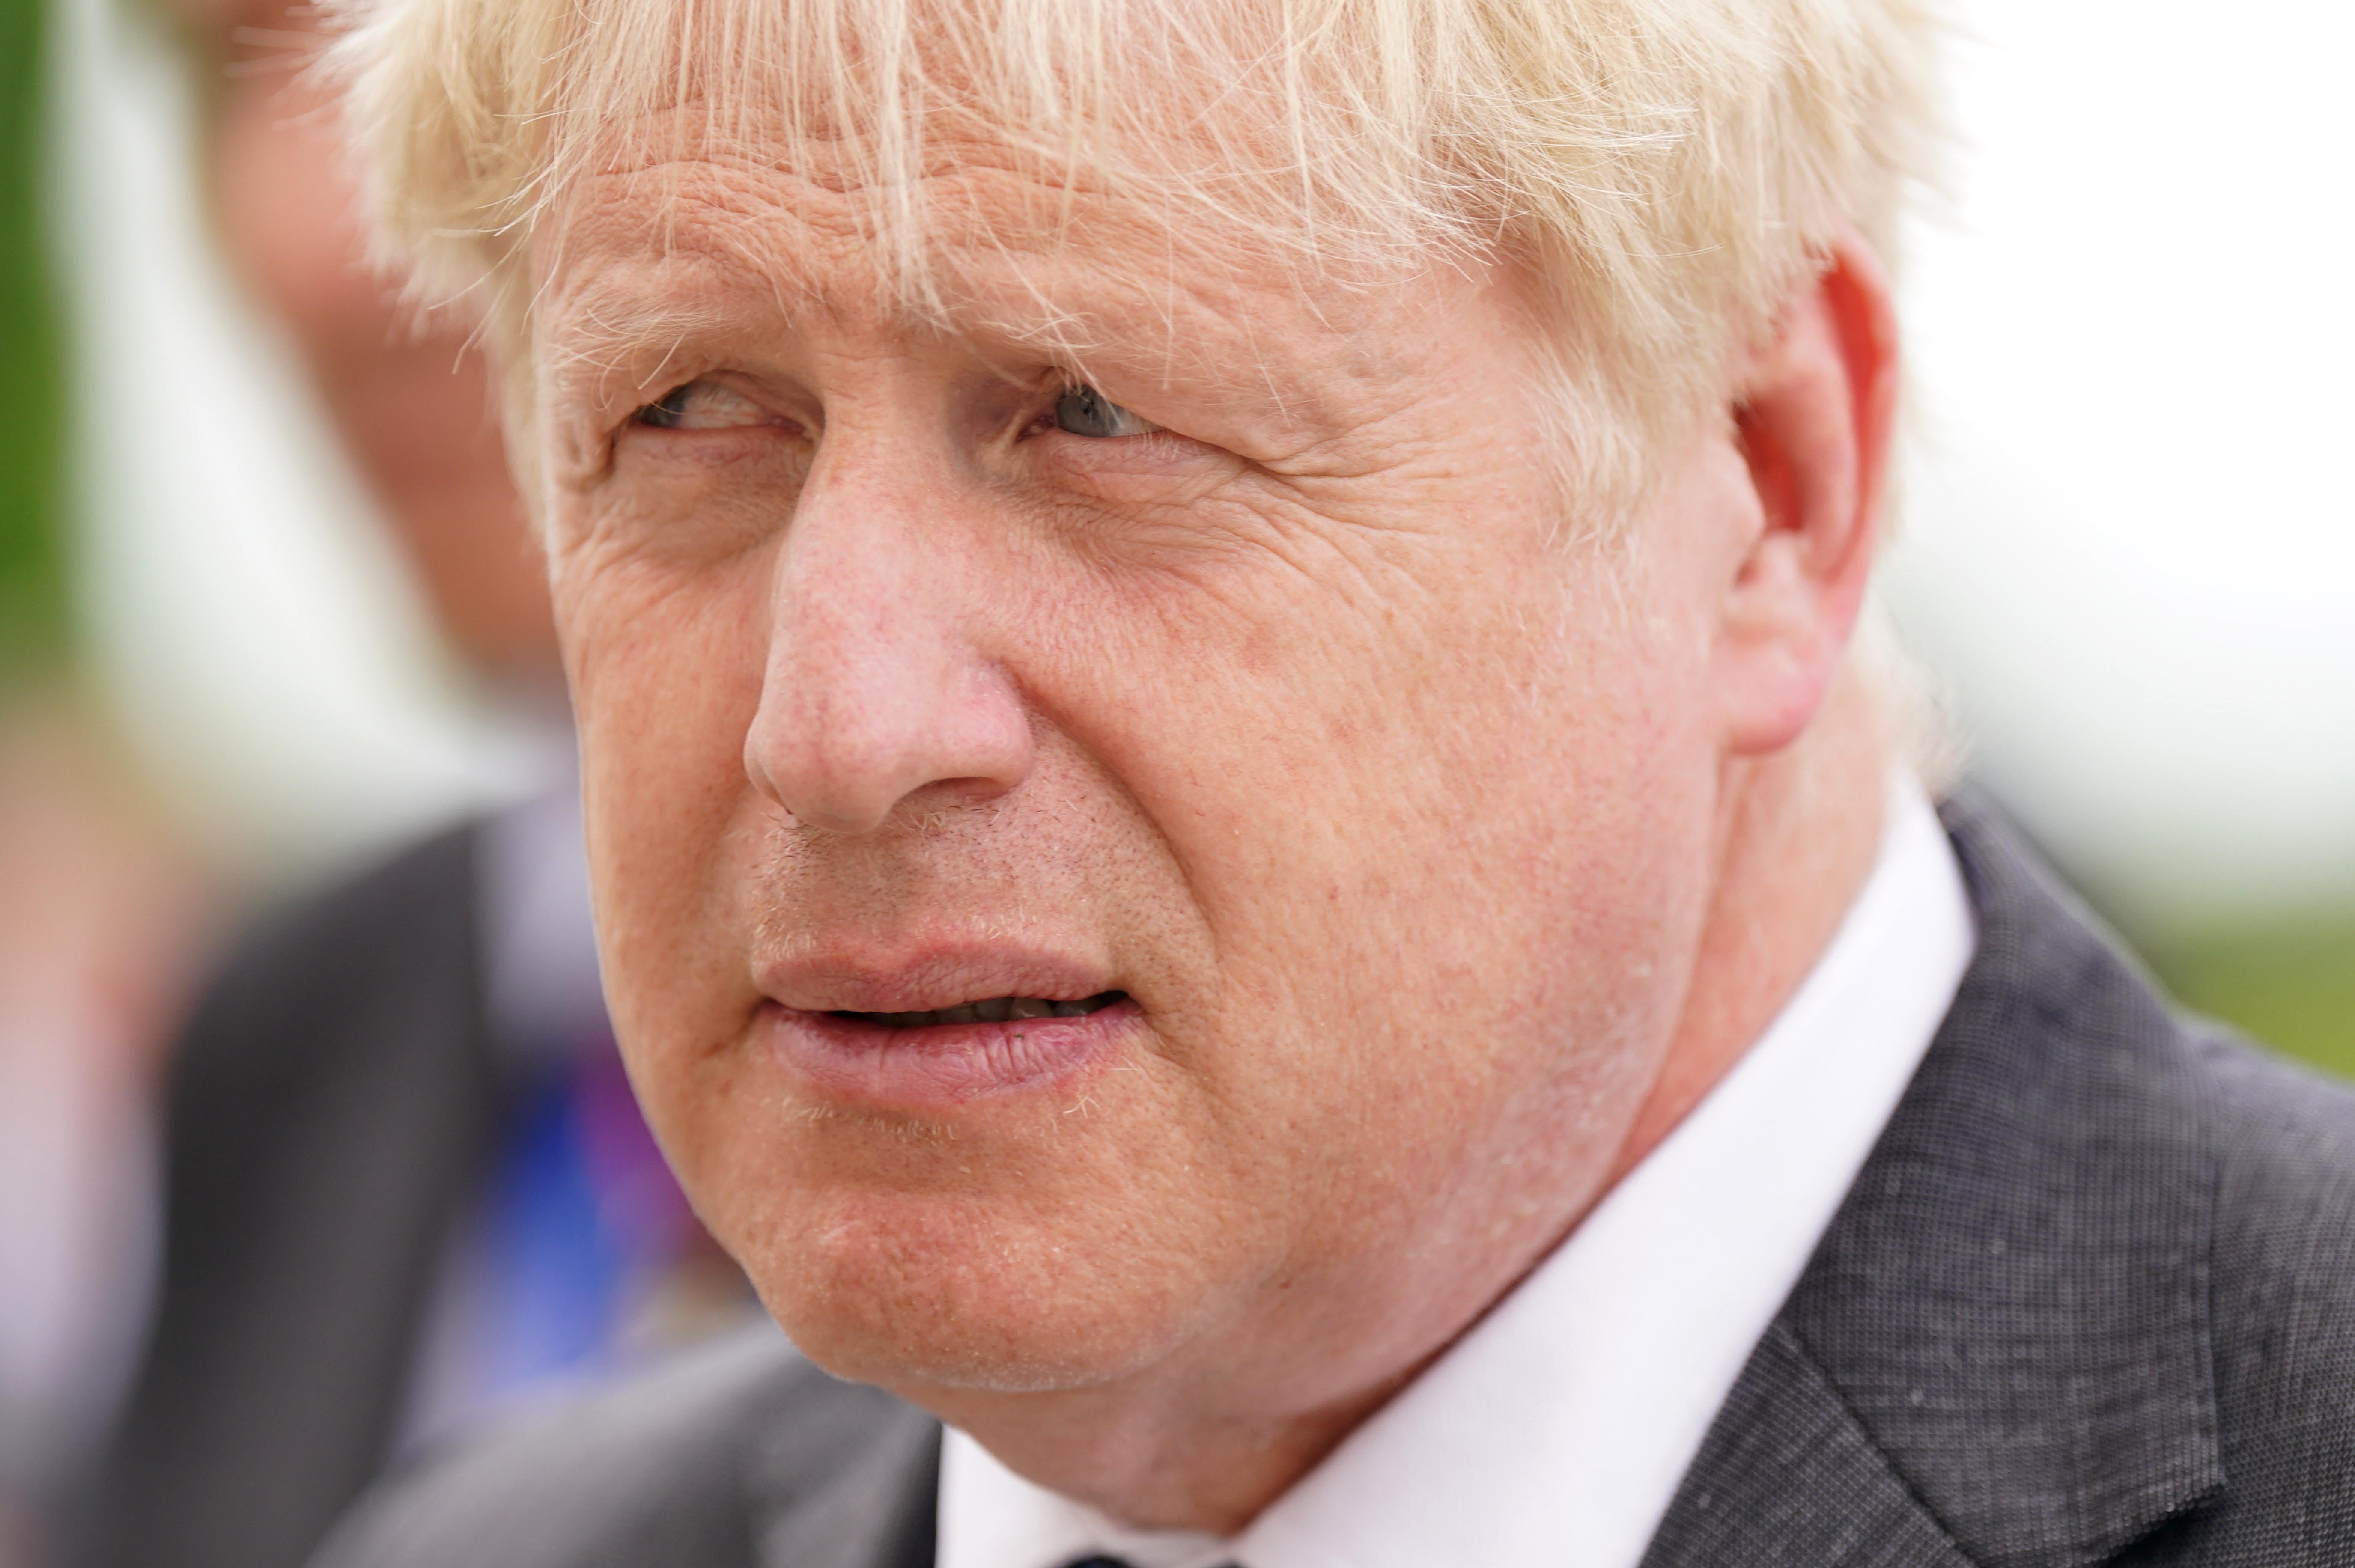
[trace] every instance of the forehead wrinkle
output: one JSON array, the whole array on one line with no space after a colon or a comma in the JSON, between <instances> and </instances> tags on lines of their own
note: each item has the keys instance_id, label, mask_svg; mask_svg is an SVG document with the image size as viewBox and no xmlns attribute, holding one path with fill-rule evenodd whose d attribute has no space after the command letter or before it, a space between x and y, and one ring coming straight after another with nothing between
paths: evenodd
<instances>
[{"instance_id":1,"label":"forehead wrinkle","mask_svg":"<svg viewBox=\"0 0 2355 1568\"><path fill-rule=\"evenodd\" d=\"M1344 387L1359 378L1345 343L1353 315L1390 308L1376 279L1328 279L1332 291L1311 290L1279 262L1255 268L1207 236L1179 234L1124 201L1092 195L1050 221L1039 185L996 164L941 169L927 229L939 284L929 308L896 289L858 232L843 197L733 149L721 164L666 164L657 203L642 170L613 170L573 205L591 231L559 247L572 274L572 302L549 331L562 341L550 360L608 374L616 363L663 361L690 337L711 344L826 328L920 343L958 342L996 372L1018 382L1048 366L1092 382L1111 369L1124 386L1199 384L1257 406L1269 457L1293 456L1334 439L1364 410ZM1284 321L1309 329L1291 357L1271 353L1268 329L1283 343Z\"/></svg>"},{"instance_id":2,"label":"forehead wrinkle","mask_svg":"<svg viewBox=\"0 0 2355 1568\"><path fill-rule=\"evenodd\" d=\"M1069 277L1062 267L1033 265L1010 245L992 245L990 260L1001 264L954 266L958 285L929 310L898 293L837 234L816 233L789 207L778 203L757 217L730 212L694 214L678 221L663 247L605 244L569 248L567 279L550 278L542 294L544 359L559 371L581 371L658 356L687 337L742 336L748 329L791 333L822 322L847 335L873 334L924 341L959 339L1072 366L1114 337L1105 311L1084 301L1099 285ZM1166 334L1175 330L1167 309L1156 313ZM615 249L628 259L617 266L604 264Z\"/></svg>"},{"instance_id":3,"label":"forehead wrinkle","mask_svg":"<svg viewBox=\"0 0 2355 1568\"><path fill-rule=\"evenodd\" d=\"M550 271L541 283L538 340L544 360L568 381L608 376L619 366L655 361L651 376L691 342L717 343L792 333L796 315L837 305L825 290L794 276L811 248L777 242L776 228L785 209L733 180L673 194L651 211L628 190L612 187L577 201L571 224L549 238ZM814 228L800 212L792 217L805 231Z\"/></svg>"},{"instance_id":4,"label":"forehead wrinkle","mask_svg":"<svg viewBox=\"0 0 2355 1568\"><path fill-rule=\"evenodd\" d=\"M778 281L780 294L834 294L844 269L830 265L834 257L855 256L862 286L893 293L898 309L953 331L971 301L970 273L986 271L998 287L994 326L1014 340L1073 351L1084 347L1083 313L1062 306L1032 282L1033 267L1082 253L1109 281L1141 291L1159 281L1175 282L1186 270L1231 269L1253 249L1244 232L1213 234L1180 224L1166 204L1079 185L986 135L932 144L927 166L914 181L922 220L915 277L897 276L891 254L872 231L871 192L817 179L791 147L699 132L680 140L660 136L631 137L629 143L668 148L638 162L613 164L583 179L567 206L575 217L604 217L646 249L701 249L730 251ZM1027 297L1017 309L1003 297L1007 284ZM841 315L843 302L828 297L823 307ZM633 206L642 208L634 222L623 215Z\"/></svg>"}]
</instances>

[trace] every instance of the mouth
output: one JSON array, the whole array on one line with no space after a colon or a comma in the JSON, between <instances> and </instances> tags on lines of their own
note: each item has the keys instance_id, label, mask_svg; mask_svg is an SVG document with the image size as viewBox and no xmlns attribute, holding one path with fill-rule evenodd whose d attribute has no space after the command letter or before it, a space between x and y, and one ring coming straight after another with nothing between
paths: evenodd
<instances>
[{"instance_id":1,"label":"mouth","mask_svg":"<svg viewBox=\"0 0 2355 1568\"><path fill-rule=\"evenodd\" d=\"M1125 991L1108 991L1078 1001L1033 997L998 997L935 1009L892 1012L867 1012L844 1010L830 1012L828 1017L897 1030L907 1030L979 1023L1000 1024L1050 1018L1067 1019L1086 1017L1127 1000Z\"/></svg>"},{"instance_id":2,"label":"mouth","mask_svg":"<svg viewBox=\"0 0 2355 1568\"><path fill-rule=\"evenodd\" d=\"M1127 991L1114 989L1074 994L1110 977L1054 972L1067 966L1046 963L974 962L964 977L934 972L928 979L890 978L832 976L777 984L762 1012L767 1051L807 1090L833 1102L908 1113L950 1113L980 1101L1065 1090L1139 1044L1145 1012ZM937 1001L939 1005L909 1009L910 1001ZM840 1003L868 1001L865 1010Z\"/></svg>"}]
</instances>

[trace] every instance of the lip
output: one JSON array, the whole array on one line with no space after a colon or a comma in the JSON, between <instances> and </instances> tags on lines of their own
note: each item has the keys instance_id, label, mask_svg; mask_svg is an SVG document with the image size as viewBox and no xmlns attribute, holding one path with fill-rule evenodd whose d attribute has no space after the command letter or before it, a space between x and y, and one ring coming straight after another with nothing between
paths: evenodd
<instances>
[{"instance_id":1,"label":"lip","mask_svg":"<svg viewBox=\"0 0 2355 1568\"><path fill-rule=\"evenodd\" d=\"M1010 996L1076 1001L1120 989L1107 969L1057 955L948 942L890 951L832 950L763 966L758 979L766 997L757 1026L767 1050L788 1070L829 1100L882 1109L943 1112L973 1102L1066 1085L1114 1056L1143 1014L1129 996L1086 1015L900 1027L843 1013L899 1013L946 1008L983 999Z\"/></svg>"},{"instance_id":2,"label":"lip","mask_svg":"<svg viewBox=\"0 0 2355 1568\"><path fill-rule=\"evenodd\" d=\"M1077 1017L906 1027L766 1003L761 1023L768 1047L794 1073L830 1099L879 1108L940 1112L991 1098L1070 1083L1117 1052L1122 1038L1143 1014L1134 1000L1124 997L1095 1012Z\"/></svg>"}]
</instances>

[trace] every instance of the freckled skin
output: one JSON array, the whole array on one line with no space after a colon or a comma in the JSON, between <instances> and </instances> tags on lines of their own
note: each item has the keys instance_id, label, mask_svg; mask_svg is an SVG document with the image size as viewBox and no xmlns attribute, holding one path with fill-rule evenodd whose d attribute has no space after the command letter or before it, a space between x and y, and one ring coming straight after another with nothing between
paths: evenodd
<instances>
[{"instance_id":1,"label":"freckled skin","mask_svg":"<svg viewBox=\"0 0 2355 1568\"><path fill-rule=\"evenodd\" d=\"M1750 424L1711 420L1622 552L1568 547L1527 382L1530 328L1510 276L1440 268L1306 298L1276 270L1156 276L1149 234L1112 209L1064 248L943 249L953 317L922 325L890 308L832 194L735 158L591 180L534 248L542 266L529 400L556 596L583 742L592 860L611 998L635 1083L686 1187L794 1340L824 1365L927 1404L1040 1480L1141 1522L1231 1529L1251 1516L1524 1273L1739 1053L1819 950L1870 859L1881 754L1839 655L1867 563L1887 359L1885 300L1863 258L1801 298L1784 344L1748 361ZM811 953L889 954L976 936L1014 938L1108 976L1139 1008L1110 1058L1055 1083L919 1115L830 1102L764 1045L762 972ZM1096 440L1053 425L1069 371L1026 333L1044 302L1085 336L1086 379L1163 432ZM1000 176L943 192L950 217L1019 212L1039 195ZM653 429L631 411L698 380L719 429ZM1761 451L1787 452L1798 482L1761 484Z\"/></svg>"}]
</instances>

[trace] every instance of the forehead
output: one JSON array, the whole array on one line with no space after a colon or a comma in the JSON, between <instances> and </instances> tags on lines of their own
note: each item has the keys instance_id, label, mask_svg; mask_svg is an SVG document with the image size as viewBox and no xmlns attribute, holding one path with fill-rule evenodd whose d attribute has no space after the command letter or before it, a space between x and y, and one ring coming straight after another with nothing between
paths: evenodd
<instances>
[{"instance_id":1,"label":"forehead","mask_svg":"<svg viewBox=\"0 0 2355 1568\"><path fill-rule=\"evenodd\" d=\"M760 327L848 338L955 341L1024 361L1155 355L1173 378L1316 344L1316 355L1349 376L1373 375L1402 321L1444 312L1486 285L1487 268L1465 260L1316 256L1242 223L1222 226L1146 192L1109 190L1024 158L987 133L934 138L919 177L880 193L775 142L657 125L631 140L666 154L615 161L581 179L534 235L535 336L561 360L603 361L686 339Z\"/></svg>"}]
</instances>

